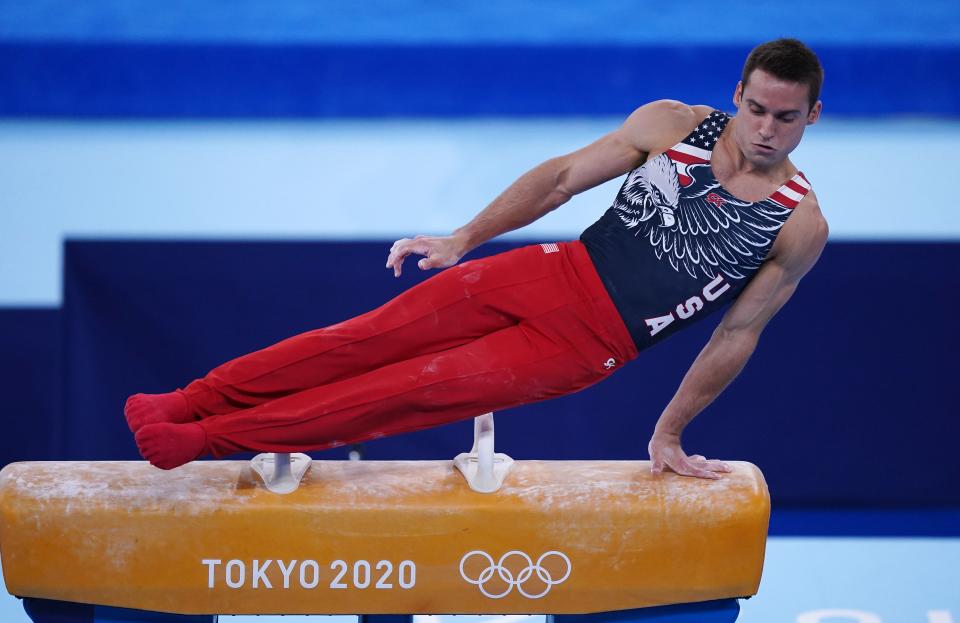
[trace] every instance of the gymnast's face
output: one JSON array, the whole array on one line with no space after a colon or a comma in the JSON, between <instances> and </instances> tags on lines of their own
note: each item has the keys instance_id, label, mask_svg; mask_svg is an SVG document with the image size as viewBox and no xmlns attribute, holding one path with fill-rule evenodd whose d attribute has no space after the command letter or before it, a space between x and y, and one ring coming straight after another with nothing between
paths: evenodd
<instances>
[{"instance_id":1,"label":"gymnast's face","mask_svg":"<svg viewBox=\"0 0 960 623\"><path fill-rule=\"evenodd\" d=\"M738 81L733 100L738 109L733 135L740 149L750 163L761 168L768 168L783 161L800 143L805 127L814 123L818 120L822 104L818 100L811 110L809 103L809 85L802 83L784 81L760 69L755 69L750 75L746 87Z\"/></svg>"}]
</instances>

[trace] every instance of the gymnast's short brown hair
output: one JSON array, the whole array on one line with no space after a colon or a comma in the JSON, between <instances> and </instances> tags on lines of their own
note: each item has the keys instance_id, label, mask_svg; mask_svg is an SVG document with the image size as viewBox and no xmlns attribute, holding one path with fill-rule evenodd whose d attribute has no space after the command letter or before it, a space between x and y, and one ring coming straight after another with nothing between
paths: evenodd
<instances>
[{"instance_id":1,"label":"gymnast's short brown hair","mask_svg":"<svg viewBox=\"0 0 960 623\"><path fill-rule=\"evenodd\" d=\"M749 77L755 69L761 69L779 79L786 81L807 84L809 88L809 106L811 110L819 98L823 80L823 68L816 54L801 41L791 38L782 38L761 44L751 51L744 65L741 79L744 87L747 87Z\"/></svg>"}]
</instances>

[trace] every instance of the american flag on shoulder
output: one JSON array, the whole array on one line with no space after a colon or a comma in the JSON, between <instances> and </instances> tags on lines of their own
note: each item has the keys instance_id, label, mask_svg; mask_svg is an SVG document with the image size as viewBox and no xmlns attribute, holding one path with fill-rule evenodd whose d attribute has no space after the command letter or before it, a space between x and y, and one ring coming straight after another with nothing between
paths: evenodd
<instances>
[{"instance_id":1,"label":"american flag on shoulder","mask_svg":"<svg viewBox=\"0 0 960 623\"><path fill-rule=\"evenodd\" d=\"M694 164L709 164L713 147L718 139L729 120L724 112L714 111L703 120L683 141L667 151L667 155L673 160L677 168L679 182L684 186L689 186L693 181L692 177L687 174L687 167Z\"/></svg>"},{"instance_id":2,"label":"american flag on shoulder","mask_svg":"<svg viewBox=\"0 0 960 623\"><path fill-rule=\"evenodd\" d=\"M559 252L559 249L556 243L541 243L540 245L544 252L546 254Z\"/></svg>"},{"instance_id":3,"label":"american flag on shoulder","mask_svg":"<svg viewBox=\"0 0 960 623\"><path fill-rule=\"evenodd\" d=\"M802 172L799 172L779 189L769 197L771 200L787 208L791 209L795 208L811 188L809 181L805 177Z\"/></svg>"},{"instance_id":4,"label":"american flag on shoulder","mask_svg":"<svg viewBox=\"0 0 960 623\"><path fill-rule=\"evenodd\" d=\"M669 158L674 161L677 169L678 179L682 186L689 186L693 181L692 177L687 174L687 167L694 164L710 164L711 151L694 146L683 142L670 149L666 152Z\"/></svg>"}]
</instances>

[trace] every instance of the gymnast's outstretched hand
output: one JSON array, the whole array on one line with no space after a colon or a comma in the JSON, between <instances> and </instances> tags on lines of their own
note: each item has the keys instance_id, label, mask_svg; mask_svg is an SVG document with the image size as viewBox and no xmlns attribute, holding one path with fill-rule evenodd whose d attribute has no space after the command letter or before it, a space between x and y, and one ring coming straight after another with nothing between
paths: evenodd
<instances>
[{"instance_id":1,"label":"gymnast's outstretched hand","mask_svg":"<svg viewBox=\"0 0 960 623\"><path fill-rule=\"evenodd\" d=\"M731 467L722 461L714 460L708 460L702 455L687 456L681 447L679 436L666 433L655 433L649 442L648 450L652 464L651 471L654 475L660 474L667 468L683 476L689 476L710 479L720 479L720 473L727 473L732 471Z\"/></svg>"},{"instance_id":2,"label":"gymnast's outstretched hand","mask_svg":"<svg viewBox=\"0 0 960 623\"><path fill-rule=\"evenodd\" d=\"M386 265L387 269L393 267L395 277L399 277L401 273L401 268L405 258L412 253L425 256L424 258L418 261L418 267L422 270L434 268L445 268L456 264L465 253L461 239L456 236L429 236L417 235L414 239L404 238L396 241L391 248Z\"/></svg>"}]
</instances>

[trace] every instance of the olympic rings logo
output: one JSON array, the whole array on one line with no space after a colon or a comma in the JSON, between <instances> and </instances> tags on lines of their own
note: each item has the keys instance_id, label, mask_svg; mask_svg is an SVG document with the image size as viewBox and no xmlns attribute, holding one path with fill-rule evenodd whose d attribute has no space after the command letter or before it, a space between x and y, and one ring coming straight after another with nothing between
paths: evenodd
<instances>
[{"instance_id":1,"label":"olympic rings logo","mask_svg":"<svg viewBox=\"0 0 960 623\"><path fill-rule=\"evenodd\" d=\"M529 554L516 550L508 551L495 562L492 556L483 551L475 550L464 555L460 562L460 573L464 580L471 584L477 585L484 596L493 599L500 599L510 594L514 587L525 597L531 599L538 599L547 595L552 587L565 581L570 575L572 568L569 558L560 551L549 551L541 555L534 564ZM486 562L486 566L476 578L469 578L464 565L472 558L478 556ZM554 579L550 571L543 566L544 561L551 557L559 557L566 571L558 579ZM507 585L501 593L491 593L486 586L495 574ZM540 592L530 593L524 587L534 574L545 586ZM523 567L515 576L506 563L513 557L519 557L523 562Z\"/></svg>"}]
</instances>

